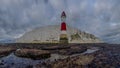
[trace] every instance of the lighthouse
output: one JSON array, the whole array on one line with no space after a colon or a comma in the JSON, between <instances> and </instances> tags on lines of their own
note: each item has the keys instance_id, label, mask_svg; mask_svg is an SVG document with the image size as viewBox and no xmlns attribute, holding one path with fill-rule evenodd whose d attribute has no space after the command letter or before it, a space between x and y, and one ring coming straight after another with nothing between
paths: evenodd
<instances>
[{"instance_id":1,"label":"lighthouse","mask_svg":"<svg viewBox=\"0 0 120 68\"><path fill-rule=\"evenodd\" d=\"M68 43L67 30L66 21L65 23L66 19L66 15L64 11L63 11L61 15L61 27L60 32L61 30L60 39L60 43Z\"/></svg>"}]
</instances>

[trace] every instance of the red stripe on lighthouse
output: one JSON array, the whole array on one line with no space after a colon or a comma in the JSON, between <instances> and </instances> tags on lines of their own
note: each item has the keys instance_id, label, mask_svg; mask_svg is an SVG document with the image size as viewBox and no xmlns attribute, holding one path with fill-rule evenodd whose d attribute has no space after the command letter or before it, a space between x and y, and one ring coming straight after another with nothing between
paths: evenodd
<instances>
[{"instance_id":1,"label":"red stripe on lighthouse","mask_svg":"<svg viewBox=\"0 0 120 68\"><path fill-rule=\"evenodd\" d=\"M61 31L65 30L66 32L66 24L67 23L63 22L61 24Z\"/></svg>"}]
</instances>

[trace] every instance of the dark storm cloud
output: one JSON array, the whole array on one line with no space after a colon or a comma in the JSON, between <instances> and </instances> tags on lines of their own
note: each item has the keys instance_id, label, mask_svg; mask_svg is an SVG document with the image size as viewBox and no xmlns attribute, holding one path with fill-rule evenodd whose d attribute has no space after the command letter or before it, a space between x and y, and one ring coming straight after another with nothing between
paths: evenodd
<instances>
[{"instance_id":1,"label":"dark storm cloud","mask_svg":"<svg viewBox=\"0 0 120 68\"><path fill-rule=\"evenodd\" d=\"M68 24L78 28L83 31L85 31L94 34L99 37L103 40L110 42L116 43L116 41L118 42L120 38L118 37L120 34L119 28L120 26L120 4L120 0L0 0L0 39L8 39L17 38L21 36L28 31L29 31L37 27L48 25L51 25L60 24L60 15L63 10L66 11L67 17L67 22Z\"/></svg>"}]
</instances>

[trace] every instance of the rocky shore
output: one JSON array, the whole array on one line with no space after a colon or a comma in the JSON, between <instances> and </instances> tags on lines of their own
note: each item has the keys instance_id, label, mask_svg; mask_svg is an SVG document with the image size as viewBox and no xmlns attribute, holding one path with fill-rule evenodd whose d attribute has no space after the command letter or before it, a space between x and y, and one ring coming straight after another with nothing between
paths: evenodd
<instances>
[{"instance_id":1,"label":"rocky shore","mask_svg":"<svg viewBox=\"0 0 120 68\"><path fill-rule=\"evenodd\" d=\"M85 46L78 46L70 45L66 45L60 44L62 45L59 44L55 45L57 44L53 45L32 45L34 44L29 45L23 44L26 46L16 44L14 45L15 44L11 45L9 44L5 46L0 46L0 56L4 56L2 55L6 56L11 53L14 52L15 55L19 57L22 57L34 59L38 59L49 58L51 54L56 54L67 55L71 55L79 53L81 53L87 50L87 47Z\"/></svg>"},{"instance_id":2,"label":"rocky shore","mask_svg":"<svg viewBox=\"0 0 120 68\"><path fill-rule=\"evenodd\" d=\"M102 45L98 47L101 47L100 50L97 51L89 54L80 55L72 57L69 57L65 59L59 60L54 61L56 62L50 63L49 62L38 64L36 66L36 68L42 68L40 67L49 68L120 68L120 46L115 46L111 45L113 46L109 45L111 46L105 45L106 46Z\"/></svg>"},{"instance_id":3,"label":"rocky shore","mask_svg":"<svg viewBox=\"0 0 120 68\"><path fill-rule=\"evenodd\" d=\"M52 45L44 44L21 44L11 44L4 46L0 46L0 56L3 56L0 59L0 68L120 68L120 45L112 44L70 44L67 46L63 47L62 45L58 44ZM55 61L50 61L53 60Z\"/></svg>"}]
</instances>

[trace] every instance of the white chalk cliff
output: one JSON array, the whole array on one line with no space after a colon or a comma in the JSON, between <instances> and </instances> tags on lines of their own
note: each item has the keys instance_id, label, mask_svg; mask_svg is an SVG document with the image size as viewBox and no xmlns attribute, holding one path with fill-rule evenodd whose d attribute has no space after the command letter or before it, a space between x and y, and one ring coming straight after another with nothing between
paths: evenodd
<instances>
[{"instance_id":1,"label":"white chalk cliff","mask_svg":"<svg viewBox=\"0 0 120 68\"><path fill-rule=\"evenodd\" d=\"M59 38L61 33L60 29L60 25L52 25L48 26L37 28L31 31L26 33L21 37L17 39L16 40L17 43L59 43ZM102 41L98 38L93 35L82 31L77 29L78 28L72 28L74 27L67 26L67 34L69 43L102 43Z\"/></svg>"}]
</instances>

